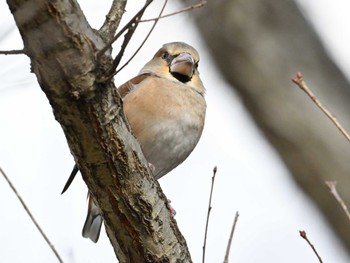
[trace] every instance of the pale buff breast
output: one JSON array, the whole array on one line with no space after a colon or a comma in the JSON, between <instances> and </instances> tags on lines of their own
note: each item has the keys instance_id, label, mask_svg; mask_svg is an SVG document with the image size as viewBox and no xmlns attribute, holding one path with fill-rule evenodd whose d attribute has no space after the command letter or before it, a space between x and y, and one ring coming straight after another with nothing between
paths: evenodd
<instances>
[{"instance_id":1,"label":"pale buff breast","mask_svg":"<svg viewBox=\"0 0 350 263\"><path fill-rule=\"evenodd\" d=\"M169 172L185 160L197 144L201 135L203 128L206 108L206 104L203 95L197 91L183 84L152 76L141 82L132 92L125 96L124 101L124 110L127 116L136 137L140 143L147 161L154 165L155 169L154 175L157 179Z\"/></svg>"}]
</instances>

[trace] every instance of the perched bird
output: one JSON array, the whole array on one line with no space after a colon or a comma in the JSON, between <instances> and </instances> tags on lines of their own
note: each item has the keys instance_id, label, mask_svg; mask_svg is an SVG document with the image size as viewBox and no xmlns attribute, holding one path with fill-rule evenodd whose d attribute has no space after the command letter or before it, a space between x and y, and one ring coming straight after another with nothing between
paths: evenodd
<instances>
[{"instance_id":1,"label":"perched bird","mask_svg":"<svg viewBox=\"0 0 350 263\"><path fill-rule=\"evenodd\" d=\"M153 168L152 172L157 180L182 163L194 149L198 142L203 131L206 109L206 103L204 97L205 89L199 76L198 68L199 56L197 51L190 45L180 42L172 42L164 45L142 69L138 75L119 87L118 90L123 100L123 108L133 132L141 145L145 158ZM83 230L83 236L97 243L102 223L102 218L98 207L90 197L88 213ZM78 170L76 164L72 173L64 188L63 193L69 186Z\"/></svg>"}]
</instances>

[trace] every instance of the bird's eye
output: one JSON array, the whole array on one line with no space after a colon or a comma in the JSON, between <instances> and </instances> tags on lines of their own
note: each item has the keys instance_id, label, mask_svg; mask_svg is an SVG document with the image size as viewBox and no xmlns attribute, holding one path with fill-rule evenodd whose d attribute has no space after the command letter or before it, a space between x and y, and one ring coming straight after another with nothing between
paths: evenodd
<instances>
[{"instance_id":1,"label":"bird's eye","mask_svg":"<svg viewBox=\"0 0 350 263\"><path fill-rule=\"evenodd\" d=\"M167 59L169 57L169 53L166 51L162 54L161 58L162 56L162 59Z\"/></svg>"},{"instance_id":2,"label":"bird's eye","mask_svg":"<svg viewBox=\"0 0 350 263\"><path fill-rule=\"evenodd\" d=\"M198 60L195 64L195 68L198 69L199 63L199 62Z\"/></svg>"}]
</instances>

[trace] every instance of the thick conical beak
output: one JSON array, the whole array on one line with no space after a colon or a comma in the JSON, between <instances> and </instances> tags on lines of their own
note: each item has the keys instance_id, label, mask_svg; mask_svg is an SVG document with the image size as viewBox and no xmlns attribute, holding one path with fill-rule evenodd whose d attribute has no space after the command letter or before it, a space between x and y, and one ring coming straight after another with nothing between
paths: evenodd
<instances>
[{"instance_id":1,"label":"thick conical beak","mask_svg":"<svg viewBox=\"0 0 350 263\"><path fill-rule=\"evenodd\" d=\"M193 58L189 53L183 52L177 56L171 61L170 68L170 72L173 73L177 73L189 77L187 78L191 78L193 74L195 65L195 62Z\"/></svg>"}]
</instances>

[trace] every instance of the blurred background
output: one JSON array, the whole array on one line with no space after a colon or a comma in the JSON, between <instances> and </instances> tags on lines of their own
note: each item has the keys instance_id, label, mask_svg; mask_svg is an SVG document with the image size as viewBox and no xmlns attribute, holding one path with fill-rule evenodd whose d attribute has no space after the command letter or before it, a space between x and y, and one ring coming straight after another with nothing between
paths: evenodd
<instances>
[{"instance_id":1,"label":"blurred background","mask_svg":"<svg viewBox=\"0 0 350 263\"><path fill-rule=\"evenodd\" d=\"M177 212L176 220L188 244L194 262L201 262L205 224L213 166L218 166L207 243L206 262L222 262L235 212L239 211L240 215L232 243L230 262L317 262L316 256L299 234L298 230L305 230L324 262L350 263L350 223L337 203L324 186L324 180L337 180L339 191L346 203L350 205L350 161L350 145L305 94L292 83L291 78L300 70L315 94L345 127L349 129L350 89L348 82L350 74L349 24L350 20L348 13L350 6L347 0L321 1L219 0L209 2L205 7L161 20L145 46L131 63L114 79L117 86L134 76L165 42L183 41L195 46L201 56L199 70L207 91L206 97L208 105L206 124L200 143L189 158L179 167L160 180L161 186ZM87 207L86 198L87 188L79 175L68 192L61 197L60 192L68 177L74 162L59 124L54 119L51 108L34 75L30 73L30 60L24 55L2 56L0 58L0 165L10 178L65 262L116 262L114 252L103 229L97 245L81 237L81 230L85 219ZM4 180L0 178L0 262L56 262L54 256ZM3 0L0 4L0 50L22 49L23 45L8 6ZM109 1L81 1L80 5L92 27L99 29L109 8ZM152 23L142 23L123 58L125 62L141 42ZM122 23L126 23L141 7L142 2L129 0ZM165 13L173 12L199 1L170 1ZM157 16L164 1L155 0L144 16L150 18ZM114 45L115 52L119 51L120 42Z\"/></svg>"}]
</instances>

